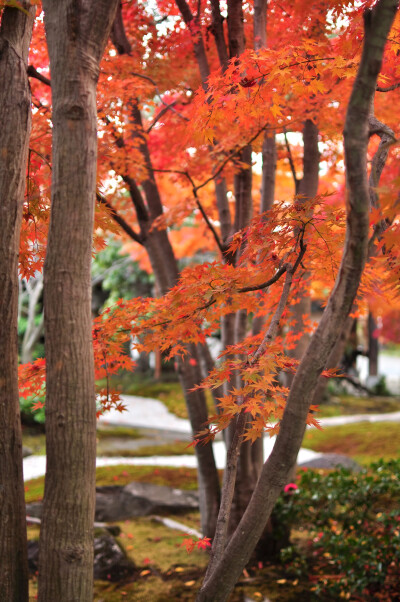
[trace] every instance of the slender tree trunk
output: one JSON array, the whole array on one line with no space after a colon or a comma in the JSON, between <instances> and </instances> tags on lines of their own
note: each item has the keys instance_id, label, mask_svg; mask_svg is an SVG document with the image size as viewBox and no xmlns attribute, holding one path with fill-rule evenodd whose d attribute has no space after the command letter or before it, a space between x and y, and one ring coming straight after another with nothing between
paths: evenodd
<instances>
[{"instance_id":1,"label":"slender tree trunk","mask_svg":"<svg viewBox=\"0 0 400 602\"><path fill-rule=\"evenodd\" d=\"M369 369L369 376L378 376L378 350L379 352L378 338L374 334L377 326L372 313L369 311L368 318L368 347Z\"/></svg>"},{"instance_id":2,"label":"slender tree trunk","mask_svg":"<svg viewBox=\"0 0 400 602\"><path fill-rule=\"evenodd\" d=\"M262 173L261 196L261 201L260 212L263 213L271 208L275 199L275 182L276 170L277 152L275 135L267 134L264 138L262 149Z\"/></svg>"},{"instance_id":3,"label":"slender tree trunk","mask_svg":"<svg viewBox=\"0 0 400 602\"><path fill-rule=\"evenodd\" d=\"M262 152L262 172L261 195L261 201L260 212L262 213L271 208L274 201L275 189L276 162L277 156L275 134L266 133L263 141ZM257 51L267 46L267 0L254 0L254 16L253 20L254 40L254 49Z\"/></svg>"},{"instance_id":4,"label":"slender tree trunk","mask_svg":"<svg viewBox=\"0 0 400 602\"><path fill-rule=\"evenodd\" d=\"M95 491L96 426L91 308L91 264L93 221L96 183L97 133L96 88L100 62L117 6L117 0L82 0L78 4L71 0L44 0L46 34L50 60L53 105L52 198L50 227L44 275L44 305L47 373L46 411L46 435L47 463L40 547L39 578L39 600L43 602L89 602L92 598L93 576L93 530Z\"/></svg>"},{"instance_id":5,"label":"slender tree trunk","mask_svg":"<svg viewBox=\"0 0 400 602\"><path fill-rule=\"evenodd\" d=\"M211 442L196 447L196 454L198 462L198 476L202 530L204 536L213 537L217 518L220 499L220 485ZM191 391L194 387L200 383L202 379L200 358L196 347L191 345L189 349L189 357L183 360L177 358L178 374L184 394L193 435L204 429L208 416L205 394L203 390ZM149 256L160 294L164 294L178 282L179 276L179 267L166 230L153 229L146 233L144 244ZM140 139L139 147L145 162L148 178L142 182L148 209L148 218L149 224L163 213L162 203L155 177L150 154L146 140L142 134L142 121L139 108L135 104L131 111L131 115L136 125L140 128L138 135ZM196 361L194 365L189 364L189 358Z\"/></svg>"},{"instance_id":6,"label":"slender tree trunk","mask_svg":"<svg viewBox=\"0 0 400 602\"><path fill-rule=\"evenodd\" d=\"M200 445L195 446L195 451L198 463L199 502L201 517L201 528L203 535L212 538L214 536L220 501L220 486L213 453L212 444ZM201 383L202 377L200 370L200 360L196 345L189 345L190 356L178 360L178 372L181 384L185 394L185 398L192 430L194 436L205 428L208 417L205 395L203 390L191 391L195 386ZM190 359L195 360L196 364L191 366Z\"/></svg>"},{"instance_id":7,"label":"slender tree trunk","mask_svg":"<svg viewBox=\"0 0 400 602\"><path fill-rule=\"evenodd\" d=\"M303 196L300 202L315 197L318 189L319 173L318 127L309 119L304 122L303 135L304 148L303 155L303 177L300 181L298 187L298 194ZM300 275L304 280L306 288L302 292L300 296L300 300L293 308L293 316L295 323L292 333L301 335L297 342L296 347L290 354L294 358L298 359L302 358L307 348L310 336L305 330L303 316L310 317L311 311L311 299L309 289L307 285L309 274L303 271Z\"/></svg>"},{"instance_id":8,"label":"slender tree trunk","mask_svg":"<svg viewBox=\"0 0 400 602\"><path fill-rule=\"evenodd\" d=\"M6 6L1 14L0 41L0 238L0 509L0 599L9 602L26 602L28 598L28 570L25 507L22 465L22 445L18 385L18 261L20 229L25 187L25 176L31 121L30 103L31 97L27 73L28 54L35 11L27 2L22 2L24 11Z\"/></svg>"}]
</instances>

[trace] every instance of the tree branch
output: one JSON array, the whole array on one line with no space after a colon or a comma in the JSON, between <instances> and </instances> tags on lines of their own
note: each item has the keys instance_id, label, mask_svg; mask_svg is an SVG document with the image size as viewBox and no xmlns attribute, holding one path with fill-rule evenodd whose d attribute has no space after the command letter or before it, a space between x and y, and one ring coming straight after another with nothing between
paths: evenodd
<instances>
[{"instance_id":1,"label":"tree branch","mask_svg":"<svg viewBox=\"0 0 400 602\"><path fill-rule=\"evenodd\" d=\"M296 171L290 146L288 141L286 129L284 129L284 133L285 145L287 150L289 163L293 177L295 188L295 195L296 193L297 195L300 182L300 181L297 177Z\"/></svg>"},{"instance_id":2,"label":"tree branch","mask_svg":"<svg viewBox=\"0 0 400 602\"><path fill-rule=\"evenodd\" d=\"M380 92L388 92L396 89L400 87L400 82L387 87L378 86L377 84L376 90Z\"/></svg>"},{"instance_id":3,"label":"tree branch","mask_svg":"<svg viewBox=\"0 0 400 602\"><path fill-rule=\"evenodd\" d=\"M46 85L50 87L51 87L51 80L37 71L35 67L33 65L29 65L27 69L27 75L30 77L37 79Z\"/></svg>"},{"instance_id":4,"label":"tree branch","mask_svg":"<svg viewBox=\"0 0 400 602\"><path fill-rule=\"evenodd\" d=\"M118 214L116 210L100 192L96 192L97 201L106 206L110 210L113 220L120 225L123 230L131 239L140 244L143 245L143 241L141 236L135 232L123 218Z\"/></svg>"},{"instance_id":5,"label":"tree branch","mask_svg":"<svg viewBox=\"0 0 400 602\"><path fill-rule=\"evenodd\" d=\"M194 182L188 171L178 170L159 169L155 169L152 171L162 173L172 173L181 175L187 178L190 183L192 187L192 191L196 204L202 215L208 227L212 233L218 247L222 254L227 250L222 243L215 229L207 215L199 199L197 192L198 188L194 183ZM210 181L214 179L212 176L209 180Z\"/></svg>"},{"instance_id":6,"label":"tree branch","mask_svg":"<svg viewBox=\"0 0 400 602\"><path fill-rule=\"evenodd\" d=\"M167 104L162 108L154 119L150 126L145 130L147 135L167 111L172 109L177 103L177 101L174 101L173 103Z\"/></svg>"}]
</instances>

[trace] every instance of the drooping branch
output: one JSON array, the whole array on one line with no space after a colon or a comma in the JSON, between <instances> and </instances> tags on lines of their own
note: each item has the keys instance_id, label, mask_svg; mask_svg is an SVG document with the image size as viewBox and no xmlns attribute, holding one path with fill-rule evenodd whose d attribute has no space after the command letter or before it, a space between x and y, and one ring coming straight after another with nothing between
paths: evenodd
<instances>
[{"instance_id":1,"label":"drooping branch","mask_svg":"<svg viewBox=\"0 0 400 602\"><path fill-rule=\"evenodd\" d=\"M182 175L188 179L192 186L192 191L197 205L200 211L215 239L218 247L222 253L225 253L227 249L226 245L221 241L219 236L202 206L197 193L200 190L213 180L215 181L229 162L237 156L255 140L259 137L262 132L268 130L274 130L274 128L270 128L267 126L263 126L243 145L231 152L219 166L218 168L213 171L213 175L208 178L200 184L196 185L192 177L188 171L180 170L156 169L152 170L155 172L164 173L173 173Z\"/></svg>"},{"instance_id":2,"label":"drooping branch","mask_svg":"<svg viewBox=\"0 0 400 602\"><path fill-rule=\"evenodd\" d=\"M276 283L287 271L291 266L287 263L286 263L278 269L274 276L267 281L259 285L239 288L234 292L243 293L252 292L262 290ZM218 302L218 297L212 296L209 301L187 314L183 315L178 319L174 318L175 322L181 322L193 317L194 313L207 309ZM293 273L296 271L302 260L308 247L304 243L304 227L299 236L299 241L300 251L292 268ZM172 323L172 319L155 324L154 326L160 326Z\"/></svg>"}]
</instances>

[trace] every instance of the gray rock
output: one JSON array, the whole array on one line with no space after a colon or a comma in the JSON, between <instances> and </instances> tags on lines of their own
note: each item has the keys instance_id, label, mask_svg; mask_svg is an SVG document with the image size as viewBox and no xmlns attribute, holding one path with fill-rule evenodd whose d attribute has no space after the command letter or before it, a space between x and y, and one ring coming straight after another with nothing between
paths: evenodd
<instances>
[{"instance_id":1,"label":"gray rock","mask_svg":"<svg viewBox=\"0 0 400 602\"><path fill-rule=\"evenodd\" d=\"M302 468L321 469L333 469L342 467L354 472L359 472L363 469L356 461L346 455L333 453L326 453L322 456L298 465Z\"/></svg>"},{"instance_id":2,"label":"gray rock","mask_svg":"<svg viewBox=\"0 0 400 602\"><path fill-rule=\"evenodd\" d=\"M96 487L96 502L95 521L112 522L140 516L147 516L153 514L176 514L199 509L198 493L145 483L133 482L123 487L117 486ZM31 502L26 508L27 516L41 518L43 502Z\"/></svg>"},{"instance_id":3,"label":"gray rock","mask_svg":"<svg viewBox=\"0 0 400 602\"><path fill-rule=\"evenodd\" d=\"M23 454L23 458L33 455L33 451L29 448L25 446L23 446L22 453Z\"/></svg>"},{"instance_id":4,"label":"gray rock","mask_svg":"<svg viewBox=\"0 0 400 602\"><path fill-rule=\"evenodd\" d=\"M172 514L193 510L197 510L199 506L197 493L184 491L168 487L145 483L132 482L124 487L114 486L97 487L96 492L96 511L95 516L96 520L105 522L122 520L133 517L167 513Z\"/></svg>"},{"instance_id":5,"label":"gray rock","mask_svg":"<svg viewBox=\"0 0 400 602\"><path fill-rule=\"evenodd\" d=\"M94 579L105 580L116 582L132 577L136 571L135 563L128 558L125 552L110 534L105 533L94 538ZM39 544L38 540L28 541L28 560L29 570L31 574L36 574L38 570L39 554Z\"/></svg>"},{"instance_id":6,"label":"gray rock","mask_svg":"<svg viewBox=\"0 0 400 602\"><path fill-rule=\"evenodd\" d=\"M125 552L111 535L104 534L94 539L94 579L105 580L116 582L120 581L132 576L136 570L135 564L127 556Z\"/></svg>"}]
</instances>

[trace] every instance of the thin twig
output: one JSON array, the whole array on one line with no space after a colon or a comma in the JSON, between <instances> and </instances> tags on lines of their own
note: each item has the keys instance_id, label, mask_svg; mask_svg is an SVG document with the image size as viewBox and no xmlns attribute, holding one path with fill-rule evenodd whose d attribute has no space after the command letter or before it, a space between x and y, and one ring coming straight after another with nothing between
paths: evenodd
<instances>
[{"instance_id":1,"label":"thin twig","mask_svg":"<svg viewBox=\"0 0 400 602\"><path fill-rule=\"evenodd\" d=\"M145 80L150 82L154 87L157 95L160 99L161 103L168 109L169 109L177 115L182 119L189 122L189 118L183 115L178 111L173 108L173 104L169 104L164 101L161 93L156 82L150 77L146 75L135 72L130 73L135 77L141 78Z\"/></svg>"},{"instance_id":2,"label":"thin twig","mask_svg":"<svg viewBox=\"0 0 400 602\"><path fill-rule=\"evenodd\" d=\"M150 126L145 130L146 134L148 134L167 111L173 108L173 106L177 104L177 101L173 101L172 103L166 105L160 110L158 114L154 119Z\"/></svg>"},{"instance_id":3,"label":"thin twig","mask_svg":"<svg viewBox=\"0 0 400 602\"><path fill-rule=\"evenodd\" d=\"M286 129L284 129L284 134L285 144L288 154L288 158L295 185L295 192L297 193L298 188L299 184L299 180L297 177L296 171L290 146L288 141Z\"/></svg>"}]
</instances>

